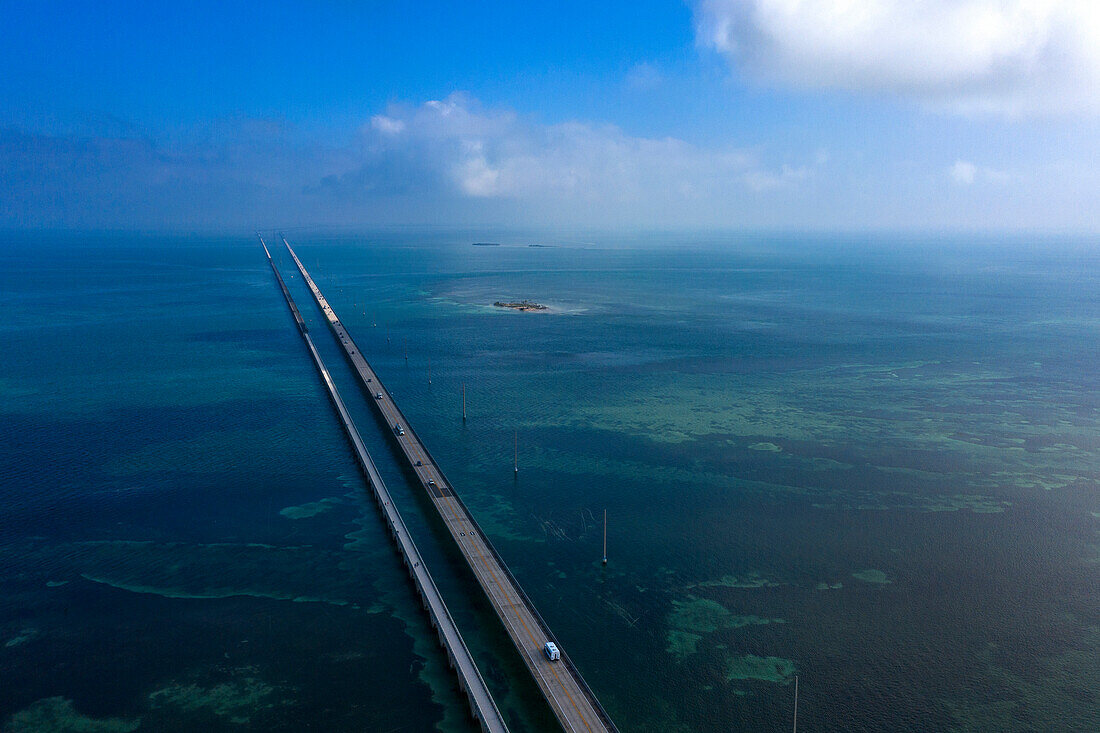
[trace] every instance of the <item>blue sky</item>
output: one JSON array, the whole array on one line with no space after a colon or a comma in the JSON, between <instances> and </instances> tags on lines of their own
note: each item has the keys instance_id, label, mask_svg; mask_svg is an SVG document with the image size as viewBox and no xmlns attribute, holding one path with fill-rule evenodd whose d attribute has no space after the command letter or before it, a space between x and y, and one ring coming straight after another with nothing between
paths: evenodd
<instances>
[{"instance_id":1,"label":"blue sky","mask_svg":"<svg viewBox=\"0 0 1100 733\"><path fill-rule=\"evenodd\" d=\"M1100 6L1077 0L703 0L698 2L416 3L0 3L0 216L3 228L239 229L308 225L373 226L399 224L619 228L1034 230L1095 232L1100 176Z\"/></svg>"}]
</instances>

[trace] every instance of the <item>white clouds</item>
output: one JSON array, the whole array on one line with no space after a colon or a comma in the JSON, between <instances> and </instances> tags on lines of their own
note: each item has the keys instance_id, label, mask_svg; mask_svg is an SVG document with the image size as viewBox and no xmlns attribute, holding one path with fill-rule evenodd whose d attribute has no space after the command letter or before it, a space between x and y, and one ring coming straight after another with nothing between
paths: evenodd
<instances>
[{"instance_id":1,"label":"white clouds","mask_svg":"<svg viewBox=\"0 0 1100 733\"><path fill-rule=\"evenodd\" d=\"M983 142L973 147L919 139L893 157L863 161L849 151L805 150L803 160L782 150L702 146L676 139L635 137L614 126L575 122L545 125L507 111L486 109L465 96L388 109L325 146L308 145L278 126L255 120L169 145L139 138L47 136L0 128L0 188L13 193L0 199L0 227L247 227L328 223L366 227L383 224L451 224L520 226L798 228L1047 228L1096 232L1094 205L1100 186L1094 135L1081 140L1069 157L1054 145L1028 155L1015 145L1005 157Z\"/></svg>"},{"instance_id":2,"label":"white clouds","mask_svg":"<svg viewBox=\"0 0 1100 733\"><path fill-rule=\"evenodd\" d=\"M246 120L169 144L136 138L31 135L0 127L0 187L15 194L0 199L0 226L200 226L204 223L250 227L261 223L440 223L481 222L600 226L730 226L789 218L771 213L777 208L796 211L819 166L812 159L804 161L764 148L749 150L728 146L700 146L672 137L640 137L612 125L584 122L543 124L505 109L486 108L467 95L457 94L418 105L393 105L366 119L360 127L307 144L291 130L260 120Z\"/></svg>"},{"instance_id":3,"label":"white clouds","mask_svg":"<svg viewBox=\"0 0 1100 733\"><path fill-rule=\"evenodd\" d=\"M664 76L660 70L653 64L647 62L643 62L634 65L628 72L626 76L626 83L629 88L638 91L649 91L660 87L664 81Z\"/></svg>"},{"instance_id":4,"label":"white clouds","mask_svg":"<svg viewBox=\"0 0 1100 733\"><path fill-rule=\"evenodd\" d=\"M406 125L403 121L380 114L371 117L371 127L380 132L387 135L397 135L404 131Z\"/></svg>"},{"instance_id":5,"label":"white clouds","mask_svg":"<svg viewBox=\"0 0 1100 733\"><path fill-rule=\"evenodd\" d=\"M810 88L828 88L897 94L942 108L963 112L1044 113L1083 110L1100 113L1100 4L1094 0L702 0L696 7L696 42L724 54L739 71L760 80Z\"/></svg>"},{"instance_id":6,"label":"white clouds","mask_svg":"<svg viewBox=\"0 0 1100 733\"><path fill-rule=\"evenodd\" d=\"M485 157L483 150L483 144L479 142L467 142L464 146L464 153L453 167L453 175L463 193L476 197L491 197L500 194L499 184L501 177L501 171L491 167Z\"/></svg>"},{"instance_id":7,"label":"white clouds","mask_svg":"<svg viewBox=\"0 0 1100 733\"><path fill-rule=\"evenodd\" d=\"M360 169L343 178L344 189L368 182L377 191L379 177L368 172L384 168L386 176L415 182L411 187L441 195L468 199L524 201L540 211L555 210L569 216L582 210L588 215L654 215L657 211L684 221L705 212L725 211L762 192L793 188L811 176L812 167L793 165L762 166L756 154L733 148L705 149L674 138L635 138L615 126L572 122L544 125L519 117L510 111L487 109L466 95L456 94L444 100L432 100L415 107L395 105L375 117L364 131L365 158Z\"/></svg>"},{"instance_id":8,"label":"white clouds","mask_svg":"<svg viewBox=\"0 0 1100 733\"><path fill-rule=\"evenodd\" d=\"M323 146L275 123L247 120L171 142L108 136L76 137L33 135L0 128L0 188L15 193L0 200L0 226L178 226L340 223L362 226L415 223L618 227L843 228L1074 228L1095 232L1094 204L1100 184L1093 161L1100 149L1097 136L1086 133L1067 146L1062 139L1046 140L1014 125L1008 140L940 135L941 128L961 126L951 119L909 138L899 135L886 153L865 156L845 146L816 149L803 142L798 154L778 142L753 148L696 144L672 137L642 137L615 126L590 122L543 123L510 110L486 107L465 95L415 105L392 105L355 126L325 137Z\"/></svg>"},{"instance_id":9,"label":"white clouds","mask_svg":"<svg viewBox=\"0 0 1100 733\"><path fill-rule=\"evenodd\" d=\"M1008 183L1019 177L1002 170L977 165L971 162L959 159L947 169L947 173L950 179L959 186L971 186L976 182L999 185Z\"/></svg>"},{"instance_id":10,"label":"white clouds","mask_svg":"<svg viewBox=\"0 0 1100 733\"><path fill-rule=\"evenodd\" d=\"M755 170L746 173L745 180L748 186L755 191L767 191L793 185L806 179L812 175L812 169L805 167L794 167L787 165L783 165L778 172Z\"/></svg>"},{"instance_id":11,"label":"white clouds","mask_svg":"<svg viewBox=\"0 0 1100 733\"><path fill-rule=\"evenodd\" d=\"M974 164L967 161L957 160L949 169L948 173L952 180L957 184L967 186L973 184L977 173L977 168Z\"/></svg>"}]
</instances>

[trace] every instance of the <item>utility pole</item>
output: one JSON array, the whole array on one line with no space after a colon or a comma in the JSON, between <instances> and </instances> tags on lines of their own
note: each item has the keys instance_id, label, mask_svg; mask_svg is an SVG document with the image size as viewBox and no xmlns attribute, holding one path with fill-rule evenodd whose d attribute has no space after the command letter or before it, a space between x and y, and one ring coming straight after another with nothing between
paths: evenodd
<instances>
[{"instance_id":1,"label":"utility pole","mask_svg":"<svg viewBox=\"0 0 1100 733\"><path fill-rule=\"evenodd\" d=\"M794 710L793 733L797 733L797 720L798 698L798 677L796 674L795 679L795 691Z\"/></svg>"},{"instance_id":2,"label":"utility pole","mask_svg":"<svg viewBox=\"0 0 1100 733\"><path fill-rule=\"evenodd\" d=\"M607 512L604 508L603 517L603 553L602 564L606 565L608 561L607 558Z\"/></svg>"}]
</instances>

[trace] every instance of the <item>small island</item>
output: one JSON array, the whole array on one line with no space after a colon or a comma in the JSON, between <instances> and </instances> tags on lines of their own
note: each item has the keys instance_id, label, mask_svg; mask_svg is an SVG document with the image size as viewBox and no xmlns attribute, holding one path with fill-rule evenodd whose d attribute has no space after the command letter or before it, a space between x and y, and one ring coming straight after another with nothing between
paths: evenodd
<instances>
[{"instance_id":1,"label":"small island","mask_svg":"<svg viewBox=\"0 0 1100 733\"><path fill-rule=\"evenodd\" d=\"M530 301L526 299L518 302L510 302L496 301L493 306L504 308L509 308L521 311L531 311L548 310L547 306Z\"/></svg>"}]
</instances>

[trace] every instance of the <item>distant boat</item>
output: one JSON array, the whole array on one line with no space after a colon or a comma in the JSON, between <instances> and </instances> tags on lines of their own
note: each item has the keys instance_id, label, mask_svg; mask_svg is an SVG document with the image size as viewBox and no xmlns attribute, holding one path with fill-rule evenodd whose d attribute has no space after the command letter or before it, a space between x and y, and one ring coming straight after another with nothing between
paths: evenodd
<instances>
[{"instance_id":1,"label":"distant boat","mask_svg":"<svg viewBox=\"0 0 1100 733\"><path fill-rule=\"evenodd\" d=\"M476 242L471 244L473 246L501 246L500 243L492 242Z\"/></svg>"}]
</instances>

